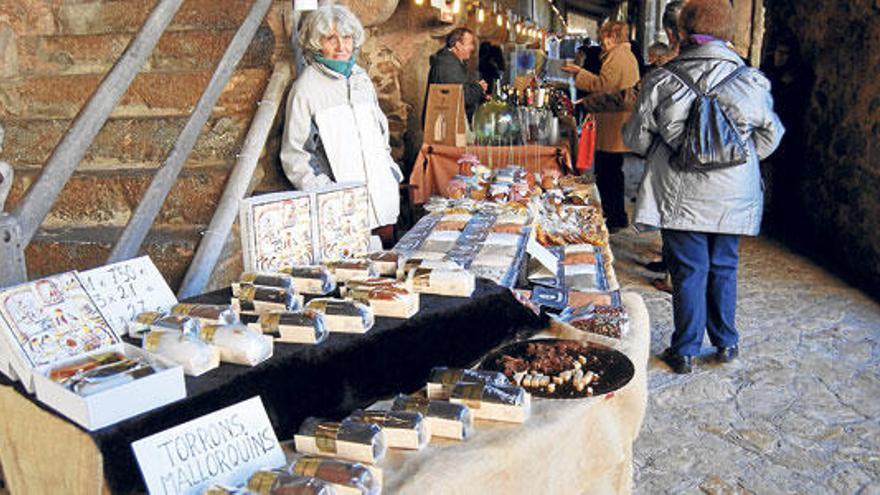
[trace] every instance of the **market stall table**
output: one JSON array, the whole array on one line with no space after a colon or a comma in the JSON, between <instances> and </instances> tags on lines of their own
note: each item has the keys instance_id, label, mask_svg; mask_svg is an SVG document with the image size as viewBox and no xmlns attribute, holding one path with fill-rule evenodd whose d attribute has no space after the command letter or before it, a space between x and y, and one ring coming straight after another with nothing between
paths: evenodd
<instances>
[{"instance_id":1,"label":"market stall table","mask_svg":"<svg viewBox=\"0 0 880 495\"><path fill-rule=\"evenodd\" d=\"M3 376L0 382L0 406L4 412L0 425L0 461L11 493L66 493L127 493L144 489L130 446L132 442L257 395L261 397L279 439L290 439L306 416L341 417L380 398L421 388L433 365L466 366L480 358L485 352L522 332L533 333L545 323L518 302L508 289L480 280L474 293L469 299L422 295L422 311L408 320L377 318L376 325L367 335L332 335L318 346L276 344L274 358L253 368L226 364L198 378L186 377L188 398L89 434L45 407ZM231 294L228 289L197 298L201 302L228 302ZM475 330L463 335L462 328Z\"/></svg>"},{"instance_id":2,"label":"market stall table","mask_svg":"<svg viewBox=\"0 0 880 495\"><path fill-rule=\"evenodd\" d=\"M423 145L414 163L409 183L412 187L412 201L417 204L425 203L432 195L442 194L444 186L460 171L457 161L463 154L475 154L483 164L494 169L510 165L519 165L529 172L563 172L572 170L570 150L567 144L563 143L558 146L525 145L513 146L470 146L465 148L443 145Z\"/></svg>"},{"instance_id":3,"label":"market stall table","mask_svg":"<svg viewBox=\"0 0 880 495\"><path fill-rule=\"evenodd\" d=\"M433 441L425 450L417 454L393 450L379 466L384 470L384 491L390 494L477 494L494 493L611 494L630 493L632 480L632 445L638 434L645 414L647 399L646 369L650 340L649 316L643 300L636 293L624 293L621 298L630 318L630 330L616 347L633 361L635 372L633 379L621 389L606 396L576 400L532 399L532 416L522 425L477 421L473 436L465 442ZM588 334L555 326L541 336L579 339ZM609 339L595 337L594 342L609 343Z\"/></svg>"}]
</instances>

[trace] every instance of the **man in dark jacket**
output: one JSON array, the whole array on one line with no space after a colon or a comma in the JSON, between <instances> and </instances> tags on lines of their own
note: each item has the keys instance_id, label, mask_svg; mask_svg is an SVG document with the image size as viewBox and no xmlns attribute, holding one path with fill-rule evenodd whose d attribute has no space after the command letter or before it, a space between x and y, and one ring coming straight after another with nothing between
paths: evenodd
<instances>
[{"instance_id":1,"label":"man in dark jacket","mask_svg":"<svg viewBox=\"0 0 880 495\"><path fill-rule=\"evenodd\" d=\"M468 74L467 61L472 55L475 50L475 37L472 31L466 28L456 28L447 35L445 47L430 57L430 70L428 78L428 88L432 84L462 84L463 90L466 114L469 122L472 117L478 105L485 100L486 91L488 86L485 80L477 81ZM425 105L427 103L427 91Z\"/></svg>"}]
</instances>

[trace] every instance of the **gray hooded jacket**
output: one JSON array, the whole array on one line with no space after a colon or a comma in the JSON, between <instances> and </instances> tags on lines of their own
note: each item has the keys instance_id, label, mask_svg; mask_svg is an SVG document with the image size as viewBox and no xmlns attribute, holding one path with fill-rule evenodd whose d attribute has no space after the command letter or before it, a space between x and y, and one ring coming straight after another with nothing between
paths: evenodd
<instances>
[{"instance_id":1,"label":"gray hooded jacket","mask_svg":"<svg viewBox=\"0 0 880 495\"><path fill-rule=\"evenodd\" d=\"M636 206L634 223L640 230L663 229L744 235L755 235L759 232L763 208L763 187L758 163L775 150L784 132L782 124L774 111L769 82L758 70L750 69L718 90L717 97L747 144L749 156L745 164L703 173L680 170L670 165L670 158L681 143L689 111L696 95L671 73L661 68L650 72L643 81L636 109L623 129L623 138L626 145L636 153L647 157L645 174L640 185ZM688 46L671 62L688 74L703 91L713 87L743 63L738 55L719 40L700 45Z\"/></svg>"}]
</instances>

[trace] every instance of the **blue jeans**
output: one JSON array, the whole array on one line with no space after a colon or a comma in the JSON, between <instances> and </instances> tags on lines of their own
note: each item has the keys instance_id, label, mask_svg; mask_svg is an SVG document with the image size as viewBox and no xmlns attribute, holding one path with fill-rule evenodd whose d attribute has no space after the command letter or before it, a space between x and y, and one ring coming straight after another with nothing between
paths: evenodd
<instances>
[{"instance_id":1,"label":"blue jeans","mask_svg":"<svg viewBox=\"0 0 880 495\"><path fill-rule=\"evenodd\" d=\"M736 294L739 236L735 235L669 230L663 229L662 234L664 257L673 281L673 308L675 329L670 347L672 354L692 356L699 354L702 344L704 331L708 331L711 344L716 347L730 347L738 344L738 333L735 326Z\"/></svg>"}]
</instances>

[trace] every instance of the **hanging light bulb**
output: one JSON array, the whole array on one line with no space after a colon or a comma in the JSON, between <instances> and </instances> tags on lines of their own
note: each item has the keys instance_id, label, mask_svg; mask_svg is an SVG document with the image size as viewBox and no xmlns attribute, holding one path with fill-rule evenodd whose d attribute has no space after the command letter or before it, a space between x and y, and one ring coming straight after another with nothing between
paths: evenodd
<instances>
[{"instance_id":1,"label":"hanging light bulb","mask_svg":"<svg viewBox=\"0 0 880 495\"><path fill-rule=\"evenodd\" d=\"M521 34L522 30L522 26L518 21L515 26L515 31L517 35Z\"/></svg>"},{"instance_id":2,"label":"hanging light bulb","mask_svg":"<svg viewBox=\"0 0 880 495\"><path fill-rule=\"evenodd\" d=\"M419 6L423 5L424 1L425 0L414 0L414 4L417 6Z\"/></svg>"},{"instance_id":3,"label":"hanging light bulb","mask_svg":"<svg viewBox=\"0 0 880 495\"><path fill-rule=\"evenodd\" d=\"M483 23L485 20L485 10L481 7L480 7L477 12L477 19L478 23Z\"/></svg>"},{"instance_id":4,"label":"hanging light bulb","mask_svg":"<svg viewBox=\"0 0 880 495\"><path fill-rule=\"evenodd\" d=\"M461 0L454 0L452 4L452 13L455 14L459 14L461 11Z\"/></svg>"},{"instance_id":5,"label":"hanging light bulb","mask_svg":"<svg viewBox=\"0 0 880 495\"><path fill-rule=\"evenodd\" d=\"M503 18L502 14L497 14L496 20L497 24L497 26L501 27L503 24Z\"/></svg>"}]
</instances>

